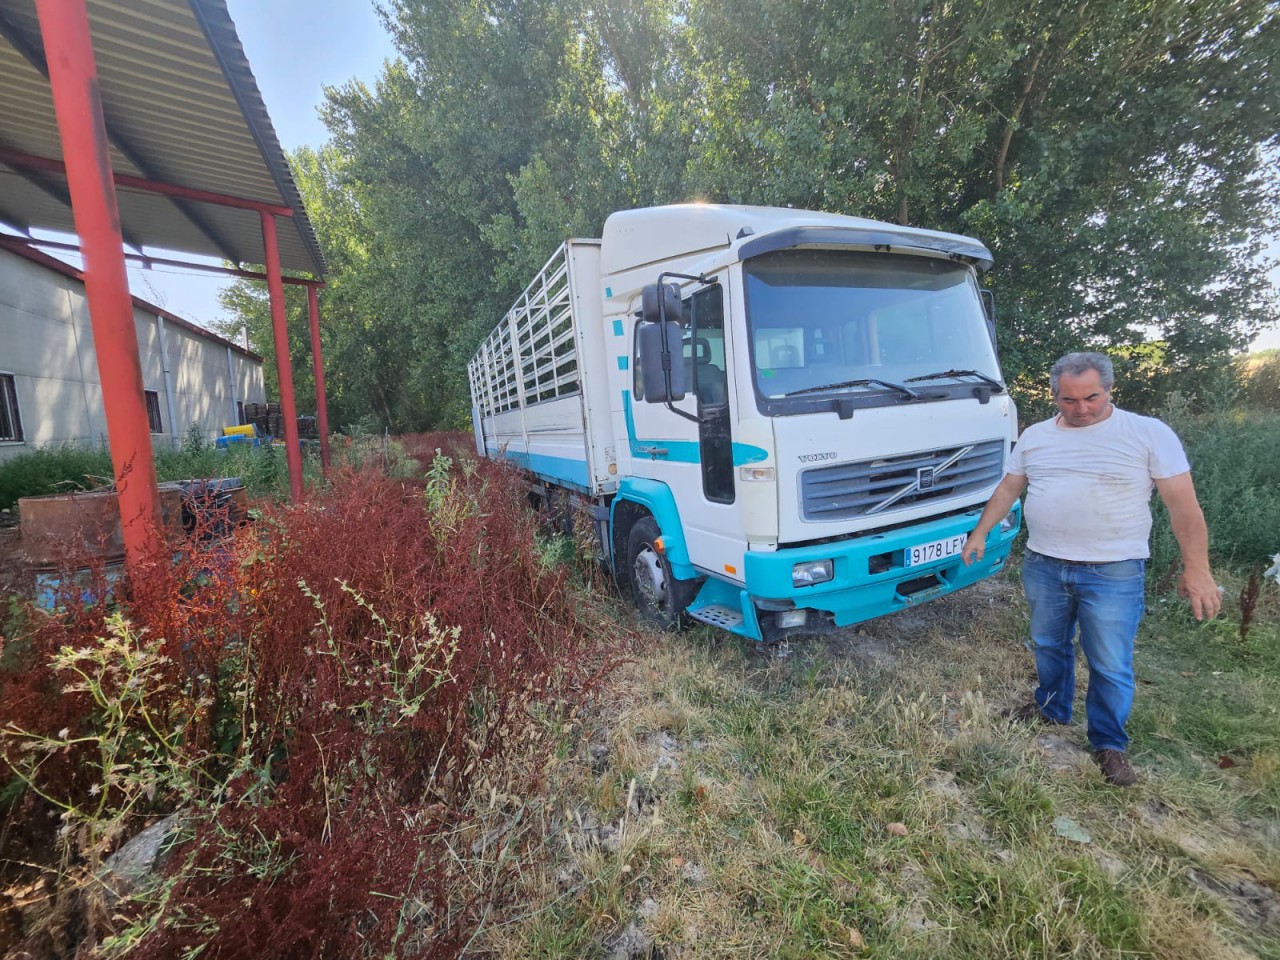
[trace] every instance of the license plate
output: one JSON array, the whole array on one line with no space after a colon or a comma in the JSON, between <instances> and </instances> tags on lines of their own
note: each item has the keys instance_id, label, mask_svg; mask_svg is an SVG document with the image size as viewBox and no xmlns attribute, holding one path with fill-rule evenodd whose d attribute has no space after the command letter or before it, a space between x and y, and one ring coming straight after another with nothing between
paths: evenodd
<instances>
[{"instance_id":1,"label":"license plate","mask_svg":"<svg viewBox=\"0 0 1280 960\"><path fill-rule=\"evenodd\" d=\"M905 566L910 567L933 562L955 556L960 553L968 535L961 534L951 537L914 545L905 550Z\"/></svg>"}]
</instances>

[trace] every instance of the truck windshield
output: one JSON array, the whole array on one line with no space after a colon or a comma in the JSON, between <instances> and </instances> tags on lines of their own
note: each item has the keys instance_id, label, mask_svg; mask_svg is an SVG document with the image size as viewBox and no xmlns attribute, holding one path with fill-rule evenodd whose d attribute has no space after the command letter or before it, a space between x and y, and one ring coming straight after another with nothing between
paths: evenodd
<instances>
[{"instance_id":1,"label":"truck windshield","mask_svg":"<svg viewBox=\"0 0 1280 960\"><path fill-rule=\"evenodd\" d=\"M955 380L1001 378L973 272L964 265L935 258L835 250L784 250L755 257L744 264L750 345L756 389L762 398L817 397L829 386L830 392L883 393L887 404L904 400L901 384L910 384L913 378L927 378L931 389L947 383L947 374L956 373Z\"/></svg>"}]
</instances>

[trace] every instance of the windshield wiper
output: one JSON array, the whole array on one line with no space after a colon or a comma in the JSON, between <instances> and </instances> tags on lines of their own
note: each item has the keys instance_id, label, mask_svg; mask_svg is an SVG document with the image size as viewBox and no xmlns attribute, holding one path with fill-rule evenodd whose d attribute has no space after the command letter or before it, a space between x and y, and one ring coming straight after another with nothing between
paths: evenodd
<instances>
[{"instance_id":1,"label":"windshield wiper","mask_svg":"<svg viewBox=\"0 0 1280 960\"><path fill-rule=\"evenodd\" d=\"M1005 386L997 380L979 371L971 369L952 369L909 378L904 382L909 383L946 378L955 378L967 376L977 377L997 390L1003 391Z\"/></svg>"},{"instance_id":2,"label":"windshield wiper","mask_svg":"<svg viewBox=\"0 0 1280 960\"><path fill-rule=\"evenodd\" d=\"M910 399L919 399L920 395L917 391L898 383L874 378L863 378L804 388L785 393L782 397L788 397L861 386L877 385L893 390Z\"/></svg>"}]
</instances>

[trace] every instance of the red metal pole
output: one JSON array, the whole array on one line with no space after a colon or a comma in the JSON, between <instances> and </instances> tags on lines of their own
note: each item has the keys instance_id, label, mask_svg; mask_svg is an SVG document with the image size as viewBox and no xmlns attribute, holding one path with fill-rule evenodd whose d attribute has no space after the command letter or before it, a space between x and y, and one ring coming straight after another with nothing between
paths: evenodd
<instances>
[{"instance_id":1,"label":"red metal pole","mask_svg":"<svg viewBox=\"0 0 1280 960\"><path fill-rule=\"evenodd\" d=\"M320 436L322 466L327 475L330 466L329 434L324 376L319 325L318 296L314 285L309 285L307 289L314 377L317 408L318 429Z\"/></svg>"},{"instance_id":2,"label":"red metal pole","mask_svg":"<svg viewBox=\"0 0 1280 960\"><path fill-rule=\"evenodd\" d=\"M37 9L48 66L51 91L63 149L76 229L83 249L83 273L101 383L127 563L131 573L162 554L159 500L131 298L128 288L119 218L85 0L37 0Z\"/></svg>"},{"instance_id":3,"label":"red metal pole","mask_svg":"<svg viewBox=\"0 0 1280 960\"><path fill-rule=\"evenodd\" d=\"M297 427L297 418L288 339L284 293L277 241L276 225L273 214L263 211L261 215L268 287L285 433L286 453L292 500L300 500L303 493L301 452Z\"/></svg>"}]
</instances>

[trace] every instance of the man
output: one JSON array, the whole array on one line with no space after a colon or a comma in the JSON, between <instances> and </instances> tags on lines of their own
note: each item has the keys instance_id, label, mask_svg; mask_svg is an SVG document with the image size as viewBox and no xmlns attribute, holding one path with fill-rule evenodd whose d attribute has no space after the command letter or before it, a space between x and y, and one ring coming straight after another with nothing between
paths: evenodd
<instances>
[{"instance_id":1,"label":"man","mask_svg":"<svg viewBox=\"0 0 1280 960\"><path fill-rule=\"evenodd\" d=\"M1060 414L1028 428L1018 440L1003 478L962 549L966 565L984 556L987 535L1026 489L1025 515L1029 536L1023 562L1023 583L1031 613L1030 635L1040 681L1032 702L1010 712L1017 719L1070 724L1075 690L1075 630L1089 668L1086 710L1088 737L1105 780L1126 788L1137 781L1125 752L1129 741L1125 729L1134 697L1133 650L1139 621L1144 611L1144 578L1152 518L1149 505L1153 485L1166 505L1183 560L1179 589L1198 621L1216 616L1221 606L1220 592L1209 569L1207 529L1182 447L1174 432L1161 421L1119 410L1109 401L1114 379L1112 361L1099 353L1070 353L1051 368L1050 385Z\"/></svg>"}]
</instances>

